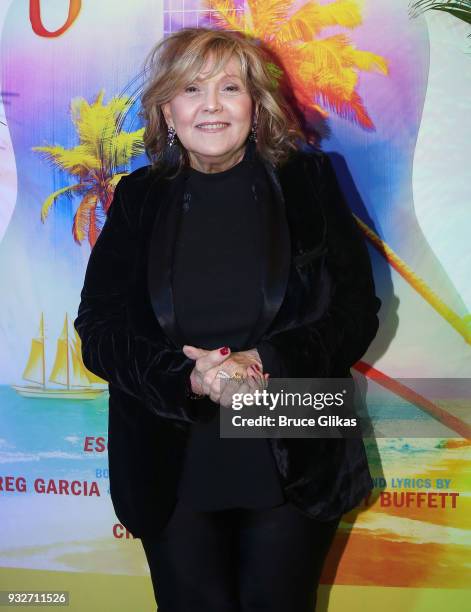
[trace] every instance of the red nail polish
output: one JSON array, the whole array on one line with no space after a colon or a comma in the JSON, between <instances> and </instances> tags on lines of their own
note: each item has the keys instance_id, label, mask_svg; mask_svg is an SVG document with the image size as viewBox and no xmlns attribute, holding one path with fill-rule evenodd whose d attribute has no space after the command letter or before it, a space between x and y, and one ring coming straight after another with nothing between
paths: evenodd
<instances>
[{"instance_id":1,"label":"red nail polish","mask_svg":"<svg viewBox=\"0 0 471 612\"><path fill-rule=\"evenodd\" d=\"M229 352L229 348L227 347L223 347L220 349L220 353L224 355L228 354Z\"/></svg>"},{"instance_id":2,"label":"red nail polish","mask_svg":"<svg viewBox=\"0 0 471 612\"><path fill-rule=\"evenodd\" d=\"M255 368L260 372L262 371L259 365L258 364L254 364L253 367Z\"/></svg>"}]
</instances>

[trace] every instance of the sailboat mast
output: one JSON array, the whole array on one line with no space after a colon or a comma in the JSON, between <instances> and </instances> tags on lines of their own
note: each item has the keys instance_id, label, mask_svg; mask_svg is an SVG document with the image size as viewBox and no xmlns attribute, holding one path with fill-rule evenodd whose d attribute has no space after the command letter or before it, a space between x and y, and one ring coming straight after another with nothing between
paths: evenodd
<instances>
[{"instance_id":1,"label":"sailboat mast","mask_svg":"<svg viewBox=\"0 0 471 612\"><path fill-rule=\"evenodd\" d=\"M44 314L42 310L41 313L41 333L42 355L42 385L45 390L46 384L45 378L46 374L45 353L45 344L44 321Z\"/></svg>"},{"instance_id":2,"label":"sailboat mast","mask_svg":"<svg viewBox=\"0 0 471 612\"><path fill-rule=\"evenodd\" d=\"M66 370L67 389L70 389L70 369L69 352L70 346L69 348L68 327L68 315L66 311Z\"/></svg>"}]
</instances>

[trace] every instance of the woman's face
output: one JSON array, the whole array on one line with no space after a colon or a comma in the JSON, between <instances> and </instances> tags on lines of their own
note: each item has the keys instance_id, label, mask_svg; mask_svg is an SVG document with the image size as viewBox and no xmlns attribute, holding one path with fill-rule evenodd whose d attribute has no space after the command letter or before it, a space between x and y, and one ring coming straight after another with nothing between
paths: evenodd
<instances>
[{"instance_id":1,"label":"woman's face","mask_svg":"<svg viewBox=\"0 0 471 612\"><path fill-rule=\"evenodd\" d=\"M168 125L174 127L179 140L189 153L191 165L204 171L216 171L232 165L242 158L246 140L252 125L252 99L244 87L240 75L240 66L237 58L231 57L223 70L209 79L206 76L212 65L212 57L208 60L196 80L189 84L170 101L161 107Z\"/></svg>"}]
</instances>

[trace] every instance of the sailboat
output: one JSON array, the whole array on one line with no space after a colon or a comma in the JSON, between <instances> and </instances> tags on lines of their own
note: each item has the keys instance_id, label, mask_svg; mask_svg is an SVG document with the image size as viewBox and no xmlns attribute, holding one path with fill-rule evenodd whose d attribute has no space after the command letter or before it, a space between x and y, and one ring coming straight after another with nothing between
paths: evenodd
<instances>
[{"instance_id":1,"label":"sailboat","mask_svg":"<svg viewBox=\"0 0 471 612\"><path fill-rule=\"evenodd\" d=\"M69 333L68 316L66 312L63 328L60 336L57 341L56 353L53 366L48 381L61 385L63 388L46 387L46 380L45 337L44 330L44 317L42 312L41 314L38 337L32 339L29 357L22 376L24 380L40 384L38 385L10 385L21 395L28 398L55 399L75 399L79 400L94 399L108 391L107 382L89 371L84 365L81 354L81 340L74 327L72 337ZM91 385L95 383L105 384L105 387Z\"/></svg>"}]
</instances>

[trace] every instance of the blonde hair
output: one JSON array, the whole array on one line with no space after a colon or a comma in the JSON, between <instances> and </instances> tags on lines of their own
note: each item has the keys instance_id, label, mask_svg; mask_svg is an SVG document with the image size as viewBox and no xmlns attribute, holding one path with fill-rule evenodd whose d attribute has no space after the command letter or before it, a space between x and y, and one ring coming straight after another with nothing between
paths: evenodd
<instances>
[{"instance_id":1,"label":"blonde hair","mask_svg":"<svg viewBox=\"0 0 471 612\"><path fill-rule=\"evenodd\" d=\"M254 103L258 106L257 125L257 152L274 165L280 165L293 151L299 148L297 141L305 142L304 135L295 114L280 90L279 84L270 71L271 59L264 49L258 45L257 41L239 32L202 28L188 27L180 30L159 41L147 56L145 63L149 76L141 97L141 109L139 113L146 125L143 138L146 154L154 168L162 162L177 167L177 173L185 165L189 165L188 151L182 146L167 146L167 125L161 107L198 76L209 54L214 55L214 65L208 78L218 73L232 56L239 58L241 78Z\"/></svg>"}]
</instances>

